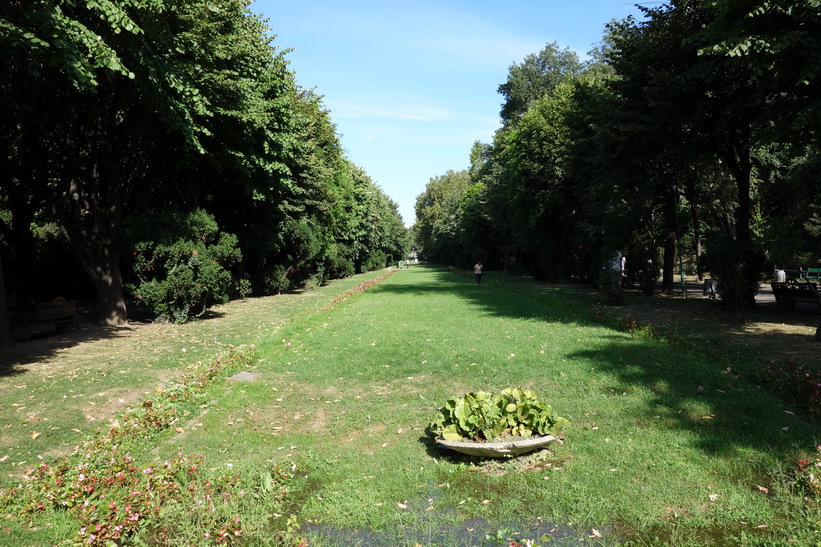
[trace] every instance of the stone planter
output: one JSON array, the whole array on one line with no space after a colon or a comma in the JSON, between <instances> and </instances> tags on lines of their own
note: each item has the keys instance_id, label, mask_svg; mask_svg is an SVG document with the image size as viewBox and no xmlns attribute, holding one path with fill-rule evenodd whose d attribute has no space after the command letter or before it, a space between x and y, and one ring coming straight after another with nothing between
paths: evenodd
<instances>
[{"instance_id":1,"label":"stone planter","mask_svg":"<svg viewBox=\"0 0 821 547\"><path fill-rule=\"evenodd\" d=\"M499 457L514 456L542 448L559 438L547 434L546 436L537 436L508 441L498 442L449 441L437 436L435 441L440 445L465 454L488 457ZM510 439L517 439L514 436Z\"/></svg>"}]
</instances>

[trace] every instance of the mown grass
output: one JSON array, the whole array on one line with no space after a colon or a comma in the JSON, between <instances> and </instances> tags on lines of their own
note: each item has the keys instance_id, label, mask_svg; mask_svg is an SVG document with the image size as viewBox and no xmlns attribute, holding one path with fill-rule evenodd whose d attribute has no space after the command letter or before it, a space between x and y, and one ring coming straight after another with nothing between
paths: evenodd
<instances>
[{"instance_id":1,"label":"mown grass","mask_svg":"<svg viewBox=\"0 0 821 547\"><path fill-rule=\"evenodd\" d=\"M255 336L255 361L239 375L209 385L196 415L189 416L181 428L144 446L145 458L163 462L180 453L203 454L208 467L254 478L272 462L295 471L284 504L246 503L234 507L246 530L240 541L249 545L292 543L301 535L312 545L498 545L510 538L596 543L627 541L643 544L815 544L821 513L791 486L796 458L810 454L819 441L819 428L735 371L747 364L724 352L718 362L699 353L616 331L594 321L586 309L598 299L592 292L539 286L526 279L488 274L481 285L443 270L419 267L397 273L365 292L320 312L295 314L278 328ZM447 398L467 391L500 389L511 385L531 388L574 425L548 452L495 462L448 453L433 443L424 428ZM29 526L67 529L71 522L48 513ZM175 535L181 545L199 536L194 531Z\"/></svg>"}]
</instances>

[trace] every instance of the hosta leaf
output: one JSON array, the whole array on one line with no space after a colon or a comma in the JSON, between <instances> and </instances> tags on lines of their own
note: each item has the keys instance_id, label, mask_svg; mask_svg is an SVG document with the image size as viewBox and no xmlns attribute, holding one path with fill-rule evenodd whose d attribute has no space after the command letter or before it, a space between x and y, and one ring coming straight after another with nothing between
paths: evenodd
<instances>
[{"instance_id":1,"label":"hosta leaf","mask_svg":"<svg viewBox=\"0 0 821 547\"><path fill-rule=\"evenodd\" d=\"M445 440L454 441L458 441L462 439L462 436L459 434L457 426L455 424L451 424L442 430L441 435Z\"/></svg>"},{"instance_id":2,"label":"hosta leaf","mask_svg":"<svg viewBox=\"0 0 821 547\"><path fill-rule=\"evenodd\" d=\"M556 415L551 406L535 398L534 392L511 387L505 389L499 394L492 394L482 391L464 394L464 397L448 399L444 407L440 409L440 414L431 424L431 430L449 440L483 437L487 440L492 440L507 431L514 435L528 438L534 434L557 434L571 422Z\"/></svg>"}]
</instances>

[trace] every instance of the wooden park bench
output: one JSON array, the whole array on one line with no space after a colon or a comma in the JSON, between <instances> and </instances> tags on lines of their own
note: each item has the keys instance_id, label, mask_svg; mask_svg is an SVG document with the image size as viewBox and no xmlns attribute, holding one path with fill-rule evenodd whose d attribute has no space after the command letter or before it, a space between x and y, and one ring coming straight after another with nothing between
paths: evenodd
<instances>
[{"instance_id":1,"label":"wooden park bench","mask_svg":"<svg viewBox=\"0 0 821 547\"><path fill-rule=\"evenodd\" d=\"M821 268L808 268L806 269L800 269L800 274L802 279L809 281L821 281Z\"/></svg>"},{"instance_id":2,"label":"wooden park bench","mask_svg":"<svg viewBox=\"0 0 821 547\"><path fill-rule=\"evenodd\" d=\"M21 309L16 309L9 313L9 327L12 338L16 341L30 340L34 326L42 324L54 324L58 331L75 324L77 313L77 300L67 301L62 297L58 297L47 303L34 303Z\"/></svg>"},{"instance_id":3,"label":"wooden park bench","mask_svg":"<svg viewBox=\"0 0 821 547\"><path fill-rule=\"evenodd\" d=\"M797 302L804 302L816 304L821 310L821 293L817 284L810 282L799 282L793 279L783 282L778 282L770 283L778 306L793 308Z\"/></svg>"}]
</instances>

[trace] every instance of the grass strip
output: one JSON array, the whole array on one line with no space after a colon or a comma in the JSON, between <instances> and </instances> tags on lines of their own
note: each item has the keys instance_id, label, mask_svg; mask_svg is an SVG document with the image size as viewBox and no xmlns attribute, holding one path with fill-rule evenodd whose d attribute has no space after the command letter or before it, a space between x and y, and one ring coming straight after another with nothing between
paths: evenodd
<instances>
[{"instance_id":1,"label":"grass strip","mask_svg":"<svg viewBox=\"0 0 821 547\"><path fill-rule=\"evenodd\" d=\"M192 448L210 450L226 464L238 465L238 453L245 459L284 455L295 462L303 485L295 495L295 509L312 545L344 545L366 540L384 544L459 545L495 541L500 531L513 530L522 539L568 536L586 541L628 539L635 541L701 544L715 540L767 544L784 537L801 542L813 538L818 512L792 487L794 461L817 444L817 428L786 412L778 398L707 359L597 324L582 306L565 303L584 299L510 278L487 276L481 286L442 270L415 268L402 272L327 313L302 318L281 331L276 340L260 343L256 380L237 385L218 402L219 412L206 415L203 428L182 442ZM441 451L426 435L425 427L448 397L476 390L494 391L509 386L529 388L574 423L563 444L529 461L484 462Z\"/></svg>"},{"instance_id":2,"label":"grass strip","mask_svg":"<svg viewBox=\"0 0 821 547\"><path fill-rule=\"evenodd\" d=\"M208 402L177 431L145 444L147 466L172 462L182 454L203 455L209 477L234 477L216 532L226 531L242 544L294 545L306 538L310 545L508 545L567 541L605 544L626 540L639 544L815 544L821 517L806 471L813 469L820 432L772 394L732 371L743 363L722 362L601 325L588 312L591 294L536 285L522 278L486 275L481 286L440 269L415 267L391 276L365 292L356 292L320 313L297 314L279 328L255 338L255 357L236 374L213 380L200 398ZM424 429L448 397L476 390L496 391L510 385L530 389L573 423L562 445L541 453L499 461L484 461L444 451L433 444ZM173 545L194 543L196 523L171 512L133 537ZM33 513L29 528L77 530L60 521L67 512ZM242 536L233 536L227 527L239 517ZM271 471L275 465L287 475L287 481ZM795 473L800 457L804 474Z\"/></svg>"}]
</instances>

